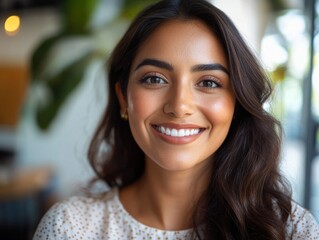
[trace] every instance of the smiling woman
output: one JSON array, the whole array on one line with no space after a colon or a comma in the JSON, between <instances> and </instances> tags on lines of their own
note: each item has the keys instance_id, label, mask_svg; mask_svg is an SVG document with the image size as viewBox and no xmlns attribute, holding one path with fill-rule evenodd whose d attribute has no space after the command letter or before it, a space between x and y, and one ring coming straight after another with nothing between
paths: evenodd
<instances>
[{"instance_id":1,"label":"smiling woman","mask_svg":"<svg viewBox=\"0 0 319 240\"><path fill-rule=\"evenodd\" d=\"M209 28L199 20L176 20L164 23L155 30L141 46L132 64L126 92L122 92L119 82L117 85L117 94L119 98L122 111L127 111L131 131L136 142L146 155L146 162L153 161L166 170L186 170L205 165L226 138L233 116L235 105L235 98L229 78L226 59L220 43ZM202 149L198 153L196 149Z\"/></svg>"},{"instance_id":2,"label":"smiling woman","mask_svg":"<svg viewBox=\"0 0 319 240\"><path fill-rule=\"evenodd\" d=\"M164 0L147 8L137 16L113 52L108 66L109 100L107 108L89 149L89 158L98 178L112 188L109 192L89 197L76 197L54 206L42 220L35 235L35 240L56 236L60 239L88 238L109 239L315 239L319 233L318 226L311 214L293 202L285 182L278 170L280 147L280 124L263 109L263 105L270 95L271 91L269 82L258 62L250 51L233 24L225 14L204 0L184 0L176 1ZM109 150L103 151L105 143Z\"/></svg>"}]
</instances>

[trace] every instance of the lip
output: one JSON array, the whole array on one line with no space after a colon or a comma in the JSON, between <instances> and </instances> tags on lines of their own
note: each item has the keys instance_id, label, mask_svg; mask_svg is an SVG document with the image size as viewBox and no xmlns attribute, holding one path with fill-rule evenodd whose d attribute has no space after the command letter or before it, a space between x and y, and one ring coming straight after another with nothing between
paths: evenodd
<instances>
[{"instance_id":1,"label":"lip","mask_svg":"<svg viewBox=\"0 0 319 240\"><path fill-rule=\"evenodd\" d=\"M196 125L192 124L186 124L166 123L163 123L159 124L152 124L151 126L154 133L162 139L162 140L171 144L185 144L190 143L196 140L206 129L201 126ZM198 132L192 135L184 136L173 136L162 133L159 129L159 127L169 128L170 129L174 129L178 131L182 129L187 130L198 129Z\"/></svg>"}]
</instances>

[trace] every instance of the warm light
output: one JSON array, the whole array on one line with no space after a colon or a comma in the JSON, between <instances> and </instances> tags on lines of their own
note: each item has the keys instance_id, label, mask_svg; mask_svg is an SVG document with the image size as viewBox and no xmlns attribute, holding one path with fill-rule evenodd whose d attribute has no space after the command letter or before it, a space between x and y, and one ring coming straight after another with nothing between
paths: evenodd
<instances>
[{"instance_id":1,"label":"warm light","mask_svg":"<svg viewBox=\"0 0 319 240\"><path fill-rule=\"evenodd\" d=\"M5 22L4 27L5 30L8 35L13 35L17 33L20 27L20 20L19 16L17 16L13 15L13 16L8 17Z\"/></svg>"}]
</instances>

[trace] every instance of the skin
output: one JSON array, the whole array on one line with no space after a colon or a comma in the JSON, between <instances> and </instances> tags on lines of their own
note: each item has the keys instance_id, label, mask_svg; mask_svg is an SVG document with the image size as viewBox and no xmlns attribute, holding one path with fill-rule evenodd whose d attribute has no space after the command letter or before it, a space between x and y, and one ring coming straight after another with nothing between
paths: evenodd
<instances>
[{"instance_id":1,"label":"skin","mask_svg":"<svg viewBox=\"0 0 319 240\"><path fill-rule=\"evenodd\" d=\"M144 174L140 180L120 191L120 199L126 210L137 220L149 226L161 229L172 230L180 230L190 228L193 207L199 197L206 187L211 173L210 171L214 153L222 144L228 133L234 113L235 99L227 69L227 61L220 43L207 26L198 20L173 20L165 23L155 30L141 46L133 62L130 72L126 98L118 85L115 87L122 110L127 111L131 130L136 141L145 154L146 169ZM180 138L167 133L167 129L181 133Z\"/></svg>"}]
</instances>

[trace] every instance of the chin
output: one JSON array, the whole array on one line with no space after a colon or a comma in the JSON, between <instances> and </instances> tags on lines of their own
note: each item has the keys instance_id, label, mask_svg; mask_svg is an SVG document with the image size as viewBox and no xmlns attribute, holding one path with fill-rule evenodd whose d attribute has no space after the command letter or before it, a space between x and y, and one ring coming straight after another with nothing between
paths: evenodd
<instances>
[{"instance_id":1,"label":"chin","mask_svg":"<svg viewBox=\"0 0 319 240\"><path fill-rule=\"evenodd\" d=\"M161 168L168 171L185 171L193 169L199 168L202 166L206 166L207 162L208 164L208 159L202 160L197 160L193 158L190 159L189 157L184 158L180 157L179 158L175 157L176 158L166 158L163 160L155 161L156 164ZM179 159L177 160L173 160L169 161L166 159Z\"/></svg>"}]
</instances>

